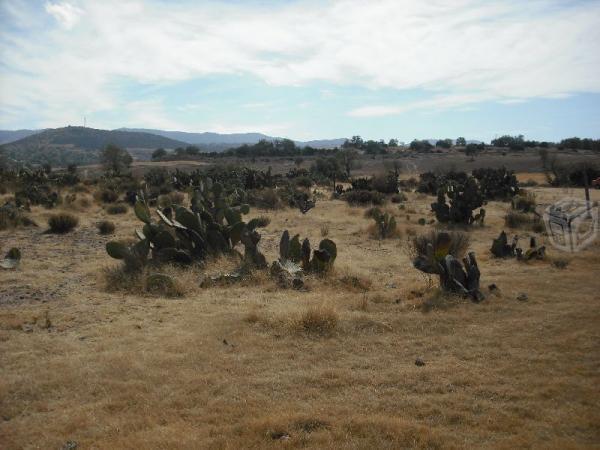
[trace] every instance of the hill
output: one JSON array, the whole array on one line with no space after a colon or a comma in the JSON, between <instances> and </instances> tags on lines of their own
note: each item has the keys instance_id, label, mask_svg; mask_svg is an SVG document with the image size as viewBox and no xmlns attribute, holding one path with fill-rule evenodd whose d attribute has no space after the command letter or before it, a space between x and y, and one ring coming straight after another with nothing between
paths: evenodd
<instances>
[{"instance_id":1,"label":"hill","mask_svg":"<svg viewBox=\"0 0 600 450\"><path fill-rule=\"evenodd\" d=\"M71 163L82 164L97 162L99 150L111 143L130 150L145 149L146 153L160 147L168 149L187 146L186 143L154 134L148 133L119 130L104 130L82 127L75 127L69 126L64 128L48 129L16 141L0 146L0 151L3 151L11 160L34 164L40 164L49 163L53 165L66 165Z\"/></svg>"},{"instance_id":2,"label":"hill","mask_svg":"<svg viewBox=\"0 0 600 450\"><path fill-rule=\"evenodd\" d=\"M19 130L0 130L0 145L16 141L35 134L42 132L44 130L36 130L23 129Z\"/></svg>"},{"instance_id":3,"label":"hill","mask_svg":"<svg viewBox=\"0 0 600 450\"><path fill-rule=\"evenodd\" d=\"M272 141L283 138L270 136L260 133L236 133L224 134L209 132L196 133L176 131L170 131L151 129L122 128L119 130L142 132L154 134L172 139L182 141L188 144L201 146L204 151L220 151L245 144L255 144L262 140ZM302 147L309 146L317 148L332 148L340 146L344 143L345 138L339 138L335 139L328 139L305 141L294 141L296 145Z\"/></svg>"}]
</instances>

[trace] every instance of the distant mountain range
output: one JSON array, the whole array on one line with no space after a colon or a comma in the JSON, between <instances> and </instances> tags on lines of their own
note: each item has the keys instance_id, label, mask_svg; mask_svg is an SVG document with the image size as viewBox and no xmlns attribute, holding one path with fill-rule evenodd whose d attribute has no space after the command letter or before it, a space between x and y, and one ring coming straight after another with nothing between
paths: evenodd
<instances>
[{"instance_id":1,"label":"distant mountain range","mask_svg":"<svg viewBox=\"0 0 600 450\"><path fill-rule=\"evenodd\" d=\"M270 141L283 138L270 136L260 133L240 133L222 134L210 132L196 133L176 131L169 131L152 129L122 128L120 130L150 133L177 140L193 145L197 145L204 149L209 149L219 147L223 149L239 146L245 144L255 144L262 140L266 140ZM346 138L338 138L336 139L331 139L304 141L294 141L299 147L309 146L317 148L332 148L341 146L344 142Z\"/></svg>"},{"instance_id":2,"label":"distant mountain range","mask_svg":"<svg viewBox=\"0 0 600 450\"><path fill-rule=\"evenodd\" d=\"M110 143L128 149L133 156L139 159L150 159L151 152L158 148L173 149L190 145L197 145L204 151L220 151L246 144L254 144L262 140L270 140L281 139L258 133L219 134L215 133L193 133L147 129L135 129L123 128L115 130L104 130L75 126L61 128L38 130L18 130L14 131L0 130L0 150L13 160L36 164L50 163L54 165L65 165L71 163L83 164L97 162L99 151ZM323 148L331 148L342 145L345 139L329 139L331 140L296 141L296 145Z\"/></svg>"},{"instance_id":3,"label":"distant mountain range","mask_svg":"<svg viewBox=\"0 0 600 450\"><path fill-rule=\"evenodd\" d=\"M23 129L21 130L0 130L0 145L16 141L41 132L45 130L33 130Z\"/></svg>"},{"instance_id":4,"label":"distant mountain range","mask_svg":"<svg viewBox=\"0 0 600 450\"><path fill-rule=\"evenodd\" d=\"M15 141L1 145L0 148L10 159L18 161L37 164L50 163L54 165L65 165L71 163L83 164L97 162L99 150L111 143L130 150L134 154L136 149L145 149L146 153L157 148L171 149L188 145L184 142L171 139L155 134L117 130L110 131L83 127L69 127L41 130L28 136Z\"/></svg>"},{"instance_id":5,"label":"distant mountain range","mask_svg":"<svg viewBox=\"0 0 600 450\"><path fill-rule=\"evenodd\" d=\"M282 138L274 137L259 133L238 133L224 134L208 132L197 133L151 129L133 128L121 128L111 132L130 132L149 134L160 136L175 141L188 145L196 145L207 151L215 150L217 151L245 144L254 144L262 140L273 140ZM23 130L0 130L0 145L14 142L27 137L44 132L44 129L34 130L25 129ZM305 141L295 141L296 145L301 146L309 146L317 148L332 148L341 146L344 142L346 138L339 138L335 139L329 139ZM55 130L81 129L84 127L66 127ZM133 147L142 148L145 141L140 144L134 142ZM75 134L70 132L65 135L71 137ZM85 128L85 130L95 130L91 128ZM109 132L108 130L97 130Z\"/></svg>"}]
</instances>

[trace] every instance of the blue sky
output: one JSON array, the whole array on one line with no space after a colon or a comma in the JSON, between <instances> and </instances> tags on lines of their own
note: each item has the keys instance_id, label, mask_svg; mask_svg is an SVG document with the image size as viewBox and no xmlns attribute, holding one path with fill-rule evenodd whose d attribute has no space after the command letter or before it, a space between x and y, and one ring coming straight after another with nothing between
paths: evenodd
<instances>
[{"instance_id":1,"label":"blue sky","mask_svg":"<svg viewBox=\"0 0 600 450\"><path fill-rule=\"evenodd\" d=\"M523 134L532 139L555 140L575 135L600 138L600 1L517 0L464 0L423 2L419 0L329 1L206 1L172 2L143 0L63 1L3 0L0 4L0 129L55 127L81 124L85 115L89 126L100 128L137 127L203 132L257 132L303 140L361 135L366 138L410 140L414 138L464 137L488 141L498 134Z\"/></svg>"}]
</instances>

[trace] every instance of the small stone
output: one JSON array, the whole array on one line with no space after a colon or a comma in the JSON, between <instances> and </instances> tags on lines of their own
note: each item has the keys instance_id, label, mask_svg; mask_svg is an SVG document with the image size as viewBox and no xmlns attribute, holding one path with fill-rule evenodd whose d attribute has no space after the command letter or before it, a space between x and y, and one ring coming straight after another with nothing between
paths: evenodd
<instances>
[{"instance_id":1,"label":"small stone","mask_svg":"<svg viewBox=\"0 0 600 450\"><path fill-rule=\"evenodd\" d=\"M33 325L29 324L23 324L22 327L21 327L24 332L28 333L32 333L34 330Z\"/></svg>"},{"instance_id":2,"label":"small stone","mask_svg":"<svg viewBox=\"0 0 600 450\"><path fill-rule=\"evenodd\" d=\"M420 367L425 365L425 363L423 359L421 358L417 358L415 361L415 365Z\"/></svg>"},{"instance_id":3,"label":"small stone","mask_svg":"<svg viewBox=\"0 0 600 450\"><path fill-rule=\"evenodd\" d=\"M519 293L517 297L517 300L522 301L527 301L528 299L528 295L525 293Z\"/></svg>"},{"instance_id":4,"label":"small stone","mask_svg":"<svg viewBox=\"0 0 600 450\"><path fill-rule=\"evenodd\" d=\"M384 286L388 289L394 289L398 286L395 283L391 282L389 283L388 283Z\"/></svg>"},{"instance_id":5,"label":"small stone","mask_svg":"<svg viewBox=\"0 0 600 450\"><path fill-rule=\"evenodd\" d=\"M78 446L77 442L73 441L68 441L63 445L62 450L74 450L78 448Z\"/></svg>"},{"instance_id":6,"label":"small stone","mask_svg":"<svg viewBox=\"0 0 600 450\"><path fill-rule=\"evenodd\" d=\"M488 288L490 291L494 291L498 289L497 285L493 283L489 285Z\"/></svg>"}]
</instances>

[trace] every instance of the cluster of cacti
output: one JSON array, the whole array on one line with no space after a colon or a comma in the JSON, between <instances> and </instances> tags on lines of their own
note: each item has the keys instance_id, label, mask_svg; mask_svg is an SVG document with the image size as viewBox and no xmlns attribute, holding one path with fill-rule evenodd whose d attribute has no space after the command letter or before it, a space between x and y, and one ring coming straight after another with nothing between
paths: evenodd
<instances>
[{"instance_id":1,"label":"cluster of cacti","mask_svg":"<svg viewBox=\"0 0 600 450\"><path fill-rule=\"evenodd\" d=\"M393 236L396 231L397 225L395 217L387 212L383 212L377 208L372 209L372 218L374 219L377 231L377 235L379 239L385 239Z\"/></svg>"},{"instance_id":2,"label":"cluster of cacti","mask_svg":"<svg viewBox=\"0 0 600 450\"><path fill-rule=\"evenodd\" d=\"M5 259L0 260L0 268L7 269L14 269L18 266L21 259L21 251L17 248L11 248L7 253L4 258Z\"/></svg>"},{"instance_id":3,"label":"cluster of cacti","mask_svg":"<svg viewBox=\"0 0 600 450\"><path fill-rule=\"evenodd\" d=\"M535 237L531 237L529 249L524 252L518 245L519 238L516 234L509 245L506 233L503 230L495 240L494 238L491 249L491 253L496 257L500 258L515 257L519 260L545 259L545 246L537 246Z\"/></svg>"},{"instance_id":4,"label":"cluster of cacti","mask_svg":"<svg viewBox=\"0 0 600 450\"><path fill-rule=\"evenodd\" d=\"M22 226L38 226L33 220L26 216L25 212L23 207L17 207L15 203L11 202L7 202L2 206L0 208L0 230Z\"/></svg>"},{"instance_id":5,"label":"cluster of cacti","mask_svg":"<svg viewBox=\"0 0 600 450\"><path fill-rule=\"evenodd\" d=\"M483 205L483 198L478 189L476 180L471 177L466 179L464 183L460 183L456 181L451 181L439 189L436 203L432 203L431 207L438 221L444 223L449 222L453 223L472 224L475 220L473 214L473 210ZM477 219L482 225L485 215L485 210L481 209ZM445 201L448 199L449 204Z\"/></svg>"},{"instance_id":6,"label":"cluster of cacti","mask_svg":"<svg viewBox=\"0 0 600 450\"><path fill-rule=\"evenodd\" d=\"M184 190L190 187L196 187L200 185L206 177L210 178L216 183L223 185L227 191L238 189L248 190L249 189L259 189L275 187L276 183L284 178L280 175L273 175L270 168L266 171L243 167L222 166L218 165L203 171L197 170L190 172L182 171L178 169L171 173L171 181L174 188L180 190Z\"/></svg>"},{"instance_id":7,"label":"cluster of cacti","mask_svg":"<svg viewBox=\"0 0 600 450\"><path fill-rule=\"evenodd\" d=\"M427 242L426 247L420 250L414 259L413 264L415 268L425 273L438 275L440 280L440 287L445 291L469 296L472 300L478 302L485 298L479 288L479 284L480 274L475 257L475 253L471 252L463 259L462 264L451 252L453 245L452 234L445 232L436 233L434 242Z\"/></svg>"},{"instance_id":8,"label":"cluster of cacti","mask_svg":"<svg viewBox=\"0 0 600 450\"><path fill-rule=\"evenodd\" d=\"M266 260L257 247L261 235L255 229L265 224L260 218L252 219L247 223L242 220L242 215L249 212L248 205L231 206L231 197L223 196L223 186L206 178L193 193L191 209L177 205L155 210L161 221L153 222L147 203L141 195L134 208L136 216L145 224L142 230L136 230L136 234L140 241L130 247L120 242L109 242L106 247L110 256L124 261L127 268L137 271L149 263L165 263L188 264L203 260L209 255L219 255L231 252L239 242L245 247L244 262L252 267L266 267Z\"/></svg>"},{"instance_id":9,"label":"cluster of cacti","mask_svg":"<svg viewBox=\"0 0 600 450\"><path fill-rule=\"evenodd\" d=\"M509 200L519 192L518 182L514 172L503 167L498 169L490 168L481 168L472 170L472 174L478 181L481 193L486 200Z\"/></svg>"},{"instance_id":10,"label":"cluster of cacti","mask_svg":"<svg viewBox=\"0 0 600 450\"><path fill-rule=\"evenodd\" d=\"M297 287L302 285L301 278L302 274L311 272L319 275L323 275L329 272L332 268L337 256L337 248L335 243L329 239L323 239L320 243L318 249L313 250L307 237L301 242L298 234L290 239L289 230L285 230L282 235L280 242L279 251L280 255L278 260L273 262L271 269L272 275L277 276L281 279L286 279L292 285Z\"/></svg>"},{"instance_id":11,"label":"cluster of cacti","mask_svg":"<svg viewBox=\"0 0 600 450\"><path fill-rule=\"evenodd\" d=\"M465 172L459 172L451 171L443 174L438 174L431 172L424 172L419 175L419 181L416 188L417 192L433 195L437 195L440 189L444 187L451 182L453 182L464 185L469 177Z\"/></svg>"}]
</instances>

